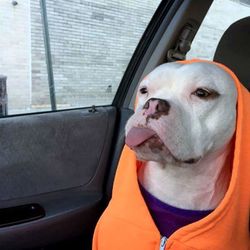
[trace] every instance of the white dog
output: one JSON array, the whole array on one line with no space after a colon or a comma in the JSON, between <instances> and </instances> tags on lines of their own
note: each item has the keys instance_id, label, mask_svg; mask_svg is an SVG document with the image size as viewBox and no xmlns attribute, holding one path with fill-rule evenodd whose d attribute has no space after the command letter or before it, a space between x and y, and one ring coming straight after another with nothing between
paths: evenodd
<instances>
[{"instance_id":1,"label":"white dog","mask_svg":"<svg viewBox=\"0 0 250 250\"><path fill-rule=\"evenodd\" d=\"M223 70L214 64L201 62L190 64L170 63L161 65L148 75L140 84L138 94L138 101L134 115L129 120L126 126L126 144L135 151L138 159L146 162L144 167L139 170L138 177L141 184L148 192L163 202L175 207L192 210L211 210L218 206L224 196L229 184L231 172L230 164L226 164L231 147L231 142L235 131L237 91L232 78Z\"/></svg>"}]
</instances>

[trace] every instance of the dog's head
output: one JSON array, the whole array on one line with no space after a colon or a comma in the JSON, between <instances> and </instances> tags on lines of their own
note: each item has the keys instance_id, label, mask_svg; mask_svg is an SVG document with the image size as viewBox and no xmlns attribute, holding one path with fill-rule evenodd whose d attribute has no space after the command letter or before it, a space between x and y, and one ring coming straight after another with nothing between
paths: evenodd
<instances>
[{"instance_id":1,"label":"dog's head","mask_svg":"<svg viewBox=\"0 0 250 250\"><path fill-rule=\"evenodd\" d=\"M148 161L156 161L164 163L179 163L190 164L195 163L204 157L223 148L230 142L235 130L237 93L234 81L229 74L215 64L204 62L190 63L192 64L170 63L164 64L158 67L147 76L139 85L137 97L138 98L135 113L128 121L126 127L126 144L135 151L138 159Z\"/></svg>"}]
</instances>

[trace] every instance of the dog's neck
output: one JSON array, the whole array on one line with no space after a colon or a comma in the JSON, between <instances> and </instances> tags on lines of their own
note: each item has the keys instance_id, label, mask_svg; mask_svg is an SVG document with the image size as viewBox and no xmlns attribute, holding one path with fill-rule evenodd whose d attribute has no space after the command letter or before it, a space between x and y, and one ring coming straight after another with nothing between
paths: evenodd
<instances>
[{"instance_id":1,"label":"dog's neck","mask_svg":"<svg viewBox=\"0 0 250 250\"><path fill-rule=\"evenodd\" d=\"M154 196L167 204L180 208L192 210L211 210L217 207L220 202L223 198L227 190L230 181L231 171L229 160L230 145L229 143L226 147L202 159L197 164L183 166L179 164L162 164L150 161L140 168L138 174L139 181L144 188Z\"/></svg>"}]
</instances>

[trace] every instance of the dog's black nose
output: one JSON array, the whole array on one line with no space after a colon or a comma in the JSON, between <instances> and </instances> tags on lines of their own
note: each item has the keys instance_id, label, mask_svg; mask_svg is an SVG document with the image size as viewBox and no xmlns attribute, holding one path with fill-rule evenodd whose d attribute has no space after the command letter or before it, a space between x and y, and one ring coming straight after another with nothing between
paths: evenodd
<instances>
[{"instance_id":1,"label":"dog's black nose","mask_svg":"<svg viewBox=\"0 0 250 250\"><path fill-rule=\"evenodd\" d=\"M157 118L157 119L162 115L168 115L170 108L171 107L168 101L166 100L155 98L151 98L144 104L143 108L145 111L144 110L144 115L146 115L150 117L151 118Z\"/></svg>"}]
</instances>

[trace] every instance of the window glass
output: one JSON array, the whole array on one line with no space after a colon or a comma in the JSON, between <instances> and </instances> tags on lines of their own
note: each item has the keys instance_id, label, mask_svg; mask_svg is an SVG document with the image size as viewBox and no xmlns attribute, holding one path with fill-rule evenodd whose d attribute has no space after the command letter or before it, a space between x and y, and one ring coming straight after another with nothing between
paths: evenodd
<instances>
[{"instance_id":1,"label":"window glass","mask_svg":"<svg viewBox=\"0 0 250 250\"><path fill-rule=\"evenodd\" d=\"M250 0L214 0L202 24L193 41L191 49L187 55L187 59L198 58L212 60L217 46L223 34L230 25L238 20L248 16L250 16Z\"/></svg>"},{"instance_id":2,"label":"window glass","mask_svg":"<svg viewBox=\"0 0 250 250\"><path fill-rule=\"evenodd\" d=\"M6 113L13 114L51 110L51 99L57 109L63 109L86 106L111 104L121 79L131 57L146 27L159 4L161 0L147 0L141 1L129 0L125 1L117 0L21 0L15 1L0 0L0 8L0 99L4 100ZM1 90L6 87L6 95Z\"/></svg>"}]
</instances>

